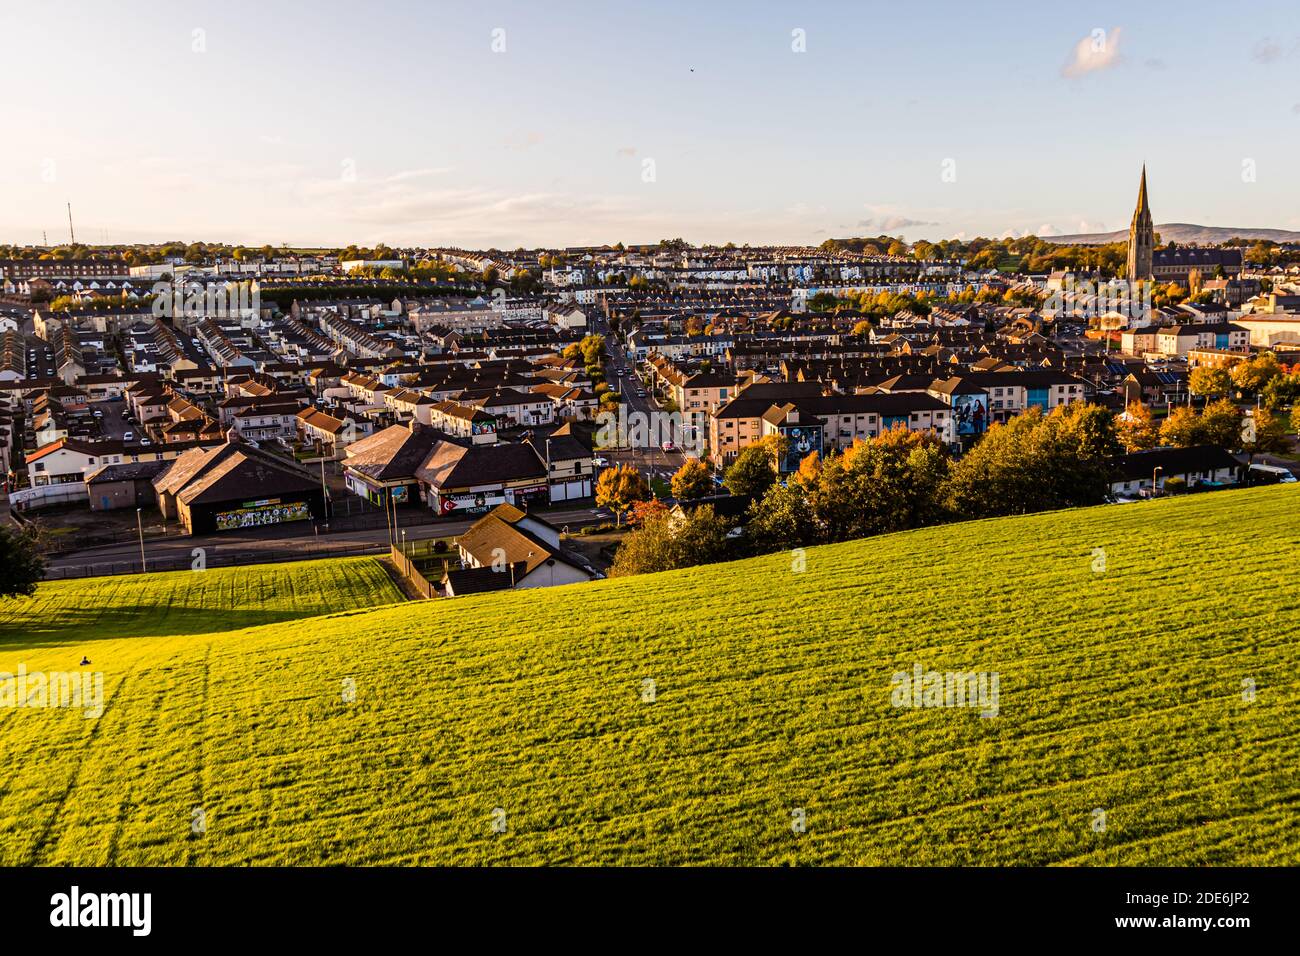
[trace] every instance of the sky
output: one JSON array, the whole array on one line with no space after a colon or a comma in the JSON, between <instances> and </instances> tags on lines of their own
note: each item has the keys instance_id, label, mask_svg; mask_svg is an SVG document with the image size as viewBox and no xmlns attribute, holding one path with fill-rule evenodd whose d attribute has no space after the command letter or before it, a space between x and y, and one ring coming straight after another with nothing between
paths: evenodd
<instances>
[{"instance_id":1,"label":"sky","mask_svg":"<svg viewBox=\"0 0 1300 956\"><path fill-rule=\"evenodd\" d=\"M613 0L551 3L286 0L68 2L0 0L0 243L67 242L69 201L80 242L215 241L296 246L400 245L510 248L660 241L815 244L826 238L885 233L919 239L1108 231L1128 227L1144 161L1155 221L1300 230L1300 24L1293 2L1020 3Z\"/></svg>"}]
</instances>

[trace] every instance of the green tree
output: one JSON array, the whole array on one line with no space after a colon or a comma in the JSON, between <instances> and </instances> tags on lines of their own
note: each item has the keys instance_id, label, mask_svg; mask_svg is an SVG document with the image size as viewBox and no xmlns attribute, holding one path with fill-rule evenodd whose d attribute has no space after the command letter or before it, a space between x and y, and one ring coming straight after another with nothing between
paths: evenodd
<instances>
[{"instance_id":1,"label":"green tree","mask_svg":"<svg viewBox=\"0 0 1300 956\"><path fill-rule=\"evenodd\" d=\"M803 487L791 482L786 486L772 484L761 499L756 500L750 505L746 534L752 548L761 553L803 546L815 543L822 538L810 501Z\"/></svg>"},{"instance_id":2,"label":"green tree","mask_svg":"<svg viewBox=\"0 0 1300 956\"><path fill-rule=\"evenodd\" d=\"M1045 417L1039 409L1032 409L1002 424L995 424L974 447L953 468L944 491L948 507L961 518L982 518L1104 503L1109 490L1109 450L1119 446L1112 425L1109 430L1093 408L1078 404L1056 409Z\"/></svg>"},{"instance_id":3,"label":"green tree","mask_svg":"<svg viewBox=\"0 0 1300 956\"><path fill-rule=\"evenodd\" d=\"M1300 370L1286 374L1281 374L1272 378L1260 391L1261 400L1264 407L1274 411L1278 411L1295 405L1300 399Z\"/></svg>"},{"instance_id":4,"label":"green tree","mask_svg":"<svg viewBox=\"0 0 1300 956\"><path fill-rule=\"evenodd\" d=\"M619 546L610 570L611 578L676 569L721 561L730 556L731 549L727 536L729 523L716 515L711 505L704 505L692 510L682 518L669 514L657 514L647 518L637 529L626 535Z\"/></svg>"},{"instance_id":5,"label":"green tree","mask_svg":"<svg viewBox=\"0 0 1300 956\"><path fill-rule=\"evenodd\" d=\"M0 525L0 598L29 597L35 593L36 586L44 577L46 566L40 545L40 533L30 528L20 530Z\"/></svg>"},{"instance_id":6,"label":"green tree","mask_svg":"<svg viewBox=\"0 0 1300 956\"><path fill-rule=\"evenodd\" d=\"M1256 410L1253 416L1253 427L1242 433L1244 438L1253 433L1253 440L1243 442L1243 449L1252 454L1287 453L1290 449L1290 440L1288 434L1288 418L1284 413L1270 411L1267 407Z\"/></svg>"},{"instance_id":7,"label":"green tree","mask_svg":"<svg viewBox=\"0 0 1300 956\"><path fill-rule=\"evenodd\" d=\"M736 459L724 474L723 484L734 495L761 498L777 480L777 474L775 466L776 457L772 443L765 439L749 446L740 452Z\"/></svg>"}]
</instances>

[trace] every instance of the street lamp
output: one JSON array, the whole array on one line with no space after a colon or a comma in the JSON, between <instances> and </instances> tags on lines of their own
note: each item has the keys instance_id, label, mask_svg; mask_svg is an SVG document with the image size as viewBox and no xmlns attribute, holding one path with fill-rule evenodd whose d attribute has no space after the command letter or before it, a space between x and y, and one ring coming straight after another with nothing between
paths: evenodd
<instances>
[{"instance_id":1,"label":"street lamp","mask_svg":"<svg viewBox=\"0 0 1300 956\"><path fill-rule=\"evenodd\" d=\"M1152 497L1154 498L1157 494L1158 488L1158 476L1163 470L1162 466L1157 465L1153 469Z\"/></svg>"},{"instance_id":2,"label":"street lamp","mask_svg":"<svg viewBox=\"0 0 1300 956\"><path fill-rule=\"evenodd\" d=\"M142 508L137 507L137 524L139 539L141 559L142 573L146 571L146 564L142 526Z\"/></svg>"},{"instance_id":3,"label":"street lamp","mask_svg":"<svg viewBox=\"0 0 1300 956\"><path fill-rule=\"evenodd\" d=\"M406 536L407 532L406 529L401 529L402 549L404 557L407 553L406 548Z\"/></svg>"}]
</instances>

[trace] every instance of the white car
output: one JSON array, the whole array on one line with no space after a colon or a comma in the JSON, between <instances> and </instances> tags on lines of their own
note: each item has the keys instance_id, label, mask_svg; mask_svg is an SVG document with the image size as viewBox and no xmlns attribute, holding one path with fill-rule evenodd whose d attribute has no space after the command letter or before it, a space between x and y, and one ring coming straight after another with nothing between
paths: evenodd
<instances>
[{"instance_id":1,"label":"white car","mask_svg":"<svg viewBox=\"0 0 1300 956\"><path fill-rule=\"evenodd\" d=\"M607 459L603 457L597 456L592 459L594 467L606 467L609 463Z\"/></svg>"},{"instance_id":2,"label":"white car","mask_svg":"<svg viewBox=\"0 0 1300 956\"><path fill-rule=\"evenodd\" d=\"M123 441L128 442L133 441L135 437L134 431L126 431L123 435Z\"/></svg>"},{"instance_id":3,"label":"white car","mask_svg":"<svg viewBox=\"0 0 1300 956\"><path fill-rule=\"evenodd\" d=\"M664 441L661 446L662 451L667 452L671 452L675 450L675 444L671 441Z\"/></svg>"}]
</instances>

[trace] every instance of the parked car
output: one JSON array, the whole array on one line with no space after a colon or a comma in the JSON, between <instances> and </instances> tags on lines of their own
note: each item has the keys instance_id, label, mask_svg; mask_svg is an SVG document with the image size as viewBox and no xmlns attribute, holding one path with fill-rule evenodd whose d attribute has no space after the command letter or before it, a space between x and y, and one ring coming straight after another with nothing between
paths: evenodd
<instances>
[{"instance_id":1,"label":"parked car","mask_svg":"<svg viewBox=\"0 0 1300 956\"><path fill-rule=\"evenodd\" d=\"M661 446L662 451L666 452L670 452L675 450L675 444L671 441L664 441Z\"/></svg>"},{"instance_id":2,"label":"parked car","mask_svg":"<svg viewBox=\"0 0 1300 956\"><path fill-rule=\"evenodd\" d=\"M123 435L123 441L128 442L135 440L135 435L133 431L127 430Z\"/></svg>"},{"instance_id":3,"label":"parked car","mask_svg":"<svg viewBox=\"0 0 1300 956\"><path fill-rule=\"evenodd\" d=\"M609 463L606 458L599 456L595 456L592 460L595 467L606 467Z\"/></svg>"}]
</instances>

